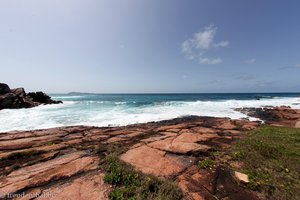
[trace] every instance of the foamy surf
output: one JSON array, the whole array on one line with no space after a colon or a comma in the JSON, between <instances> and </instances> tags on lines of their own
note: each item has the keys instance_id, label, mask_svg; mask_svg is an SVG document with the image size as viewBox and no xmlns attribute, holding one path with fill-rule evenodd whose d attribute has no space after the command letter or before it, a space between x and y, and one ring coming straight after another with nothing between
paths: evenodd
<instances>
[{"instance_id":1,"label":"foamy surf","mask_svg":"<svg viewBox=\"0 0 300 200\"><path fill-rule=\"evenodd\" d=\"M102 97L97 100L97 97L81 96L69 98L64 98L60 96L55 98L64 100L64 104L50 105L41 106L29 109L5 110L0 110L0 132L16 130L30 130L48 128L63 126L80 125L103 126L117 126L155 121L165 120L190 115L220 117L228 117L234 119L247 118L250 120L258 120L234 110L237 108L250 107L279 106L285 105L300 109L299 98L293 97L263 98L260 100L251 99L245 100L237 100L233 99L225 100L212 100L208 101L202 100L182 100L178 101L165 99L166 101L154 99L152 103L148 98L147 101L141 101L144 97L139 99L137 103L132 95L127 101L122 100L118 97L115 101L101 100Z\"/></svg>"}]
</instances>

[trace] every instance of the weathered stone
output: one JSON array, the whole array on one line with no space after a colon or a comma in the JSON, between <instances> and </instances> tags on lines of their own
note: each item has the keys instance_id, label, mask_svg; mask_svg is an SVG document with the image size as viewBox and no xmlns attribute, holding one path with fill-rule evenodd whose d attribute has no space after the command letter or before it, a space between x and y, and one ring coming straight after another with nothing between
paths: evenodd
<instances>
[{"instance_id":1,"label":"weathered stone","mask_svg":"<svg viewBox=\"0 0 300 200\"><path fill-rule=\"evenodd\" d=\"M216 133L216 129L203 127L199 126L197 127L192 128L193 131L198 133L207 134L211 134Z\"/></svg>"},{"instance_id":2,"label":"weathered stone","mask_svg":"<svg viewBox=\"0 0 300 200\"><path fill-rule=\"evenodd\" d=\"M179 173L185 169L186 165L180 161L181 160L174 157L170 157L166 155L166 152L151 148L144 145L133 149L132 149L128 151L120 157L122 160L132 165L144 173L157 175L158 176L170 176L175 175Z\"/></svg>"},{"instance_id":3,"label":"weathered stone","mask_svg":"<svg viewBox=\"0 0 300 200\"><path fill-rule=\"evenodd\" d=\"M14 105L14 100L15 102L16 96L12 93L5 93L7 94L0 95L0 109L13 108L15 108L16 105Z\"/></svg>"},{"instance_id":4,"label":"weathered stone","mask_svg":"<svg viewBox=\"0 0 300 200\"><path fill-rule=\"evenodd\" d=\"M234 172L236 179L237 177L237 180L243 183L249 183L249 179L247 174L241 173L236 171Z\"/></svg>"},{"instance_id":5,"label":"weathered stone","mask_svg":"<svg viewBox=\"0 0 300 200\"><path fill-rule=\"evenodd\" d=\"M59 200L73 199L88 200L102 200L109 199L108 196L111 189L110 185L104 183L104 174L100 172L94 173L79 177L73 180L68 183L61 184L57 184L51 187L44 190L40 193L40 197L37 198L37 200L41 199L42 200L54 200L52 199ZM48 194L48 199L47 197Z\"/></svg>"},{"instance_id":6,"label":"weathered stone","mask_svg":"<svg viewBox=\"0 0 300 200\"><path fill-rule=\"evenodd\" d=\"M53 104L62 103L62 101L58 101L52 100L49 96L42 92L30 93L26 94L24 88L22 88L10 89L8 85L1 83L0 84L0 109L8 109L25 108L29 108L40 105L41 104Z\"/></svg>"},{"instance_id":7,"label":"weathered stone","mask_svg":"<svg viewBox=\"0 0 300 200\"><path fill-rule=\"evenodd\" d=\"M176 181L185 193L185 199L258 199L251 191L240 185L231 170L219 166L224 160L214 163L213 167L208 170L198 168L196 162L200 156L207 157L209 148L216 148L220 151L231 146L232 140L243 136L242 132L257 127L258 123L245 120L232 120L225 118L199 117L189 117L159 122L131 125L123 127L105 127L101 128L82 126L63 127L43 130L27 131L16 131L5 133L0 133L0 192L17 192L36 193L42 195L47 194L47 190L55 192L55 199L96 199L107 199L107 185L103 184L103 173L98 159L106 156L109 152L105 149L99 153L96 147L107 142L117 142L128 150L119 157L142 172L152 174ZM286 112L292 114L289 120L285 118L290 114L281 114L284 124L280 120L275 123L284 125L288 124L294 126L297 122L294 115L300 114L300 110L291 111L286 107L275 112ZM240 163L230 162L231 166L239 169Z\"/></svg>"},{"instance_id":8,"label":"weathered stone","mask_svg":"<svg viewBox=\"0 0 300 200\"><path fill-rule=\"evenodd\" d=\"M10 93L10 89L8 85L4 83L0 83L0 95L8 93Z\"/></svg>"},{"instance_id":9,"label":"weathered stone","mask_svg":"<svg viewBox=\"0 0 300 200\"><path fill-rule=\"evenodd\" d=\"M295 127L296 128L300 128L300 120L296 122Z\"/></svg>"},{"instance_id":10,"label":"weathered stone","mask_svg":"<svg viewBox=\"0 0 300 200\"><path fill-rule=\"evenodd\" d=\"M295 123L300 119L300 112L297 110L289 108L291 107L282 106L280 107L276 107L256 108L251 108L235 109L250 116L258 118L264 121L265 123L270 124L282 125L285 126L294 127Z\"/></svg>"},{"instance_id":11,"label":"weathered stone","mask_svg":"<svg viewBox=\"0 0 300 200\"><path fill-rule=\"evenodd\" d=\"M185 154L189 152L199 152L204 151L204 152L210 149L210 147L206 145L199 144L195 143L199 141L204 141L216 136L217 135L205 134L201 135L196 133L183 133L177 137L173 137L162 140L161 140L148 144L150 147L170 152L177 153Z\"/></svg>"},{"instance_id":12,"label":"weathered stone","mask_svg":"<svg viewBox=\"0 0 300 200\"><path fill-rule=\"evenodd\" d=\"M223 129L235 129L236 128L236 124L235 126L230 120L221 120L219 124L215 125L216 128Z\"/></svg>"},{"instance_id":13,"label":"weathered stone","mask_svg":"<svg viewBox=\"0 0 300 200\"><path fill-rule=\"evenodd\" d=\"M160 132L159 134L171 137L173 136L177 136L179 134L172 132Z\"/></svg>"},{"instance_id":14,"label":"weathered stone","mask_svg":"<svg viewBox=\"0 0 300 200\"><path fill-rule=\"evenodd\" d=\"M99 159L96 157L84 157L85 153L81 152L76 153L68 154L58 158L41 163L26 167L16 170L9 174L5 177L0 180L0 191L5 194L14 193L25 188L42 185L52 180L58 179L62 177L69 177L81 172L96 169Z\"/></svg>"},{"instance_id":15,"label":"weathered stone","mask_svg":"<svg viewBox=\"0 0 300 200\"><path fill-rule=\"evenodd\" d=\"M60 101L56 101L51 99L51 97L46 94L42 92L31 92L26 95L31 98L32 98L33 101L36 102L43 104L52 104L63 103Z\"/></svg>"},{"instance_id":16,"label":"weathered stone","mask_svg":"<svg viewBox=\"0 0 300 200\"><path fill-rule=\"evenodd\" d=\"M18 88L14 89L11 89L11 92L18 96L23 97L27 96L26 95L24 88Z\"/></svg>"},{"instance_id":17,"label":"weathered stone","mask_svg":"<svg viewBox=\"0 0 300 200\"><path fill-rule=\"evenodd\" d=\"M104 142L107 143L112 143L124 141L129 139L128 138L120 137L116 137L118 136L114 137L113 137L109 139L106 141Z\"/></svg>"},{"instance_id":18,"label":"weathered stone","mask_svg":"<svg viewBox=\"0 0 300 200\"><path fill-rule=\"evenodd\" d=\"M160 127L155 129L155 131L160 131L158 132L162 131L169 132L167 131L173 132L177 132L186 127L185 124L177 124L177 125L161 126Z\"/></svg>"},{"instance_id":19,"label":"weathered stone","mask_svg":"<svg viewBox=\"0 0 300 200\"><path fill-rule=\"evenodd\" d=\"M32 147L34 145L39 145L44 144L48 142L54 141L58 139L59 139L60 135L49 135L45 136L37 137L32 137L17 139L9 141L11 142L4 141L0 141L0 150L12 150L26 148Z\"/></svg>"},{"instance_id":20,"label":"weathered stone","mask_svg":"<svg viewBox=\"0 0 300 200\"><path fill-rule=\"evenodd\" d=\"M180 175L178 178L178 184L181 189L185 192L188 199L197 200L215 200L215 197L209 192L201 185L200 185L192 179L187 175Z\"/></svg>"}]
</instances>

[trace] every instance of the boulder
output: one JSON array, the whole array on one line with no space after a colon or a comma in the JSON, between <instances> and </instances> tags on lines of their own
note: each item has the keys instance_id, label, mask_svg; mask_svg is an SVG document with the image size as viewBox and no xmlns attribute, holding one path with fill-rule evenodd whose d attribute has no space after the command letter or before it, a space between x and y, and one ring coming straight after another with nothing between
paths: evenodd
<instances>
[{"instance_id":1,"label":"boulder","mask_svg":"<svg viewBox=\"0 0 300 200\"><path fill-rule=\"evenodd\" d=\"M11 93L13 93L18 96L25 97L26 95L24 88L14 88L16 89L11 89Z\"/></svg>"},{"instance_id":2,"label":"boulder","mask_svg":"<svg viewBox=\"0 0 300 200\"><path fill-rule=\"evenodd\" d=\"M237 180L243 183L249 183L249 180L248 175L240 172L235 171L234 174Z\"/></svg>"},{"instance_id":3,"label":"boulder","mask_svg":"<svg viewBox=\"0 0 300 200\"><path fill-rule=\"evenodd\" d=\"M25 108L29 108L41 105L42 104L55 104L62 103L62 101L56 101L51 99L51 97L46 94L42 92L33 92L26 94L24 88L22 88L10 89L8 85L3 83L0 83L0 110L3 109L8 109Z\"/></svg>"},{"instance_id":4,"label":"boulder","mask_svg":"<svg viewBox=\"0 0 300 200\"><path fill-rule=\"evenodd\" d=\"M33 101L36 102L44 104L50 104L63 103L60 101L56 101L51 99L51 97L44 93L40 91L38 92L31 92L26 95L31 98L32 98Z\"/></svg>"},{"instance_id":5,"label":"boulder","mask_svg":"<svg viewBox=\"0 0 300 200\"><path fill-rule=\"evenodd\" d=\"M10 89L8 85L4 83L0 83L0 96L2 94L6 94L11 92Z\"/></svg>"},{"instance_id":6,"label":"boulder","mask_svg":"<svg viewBox=\"0 0 300 200\"><path fill-rule=\"evenodd\" d=\"M12 106L14 103L14 101L16 97L13 93L6 93L8 94L0 95L0 109L11 108L12 108Z\"/></svg>"}]
</instances>

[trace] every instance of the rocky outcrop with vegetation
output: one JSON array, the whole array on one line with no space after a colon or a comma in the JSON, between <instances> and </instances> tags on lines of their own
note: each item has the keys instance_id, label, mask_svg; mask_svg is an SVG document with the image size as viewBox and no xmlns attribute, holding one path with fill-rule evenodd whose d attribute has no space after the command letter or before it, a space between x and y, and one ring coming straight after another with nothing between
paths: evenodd
<instances>
[{"instance_id":1,"label":"rocky outcrop with vegetation","mask_svg":"<svg viewBox=\"0 0 300 200\"><path fill-rule=\"evenodd\" d=\"M31 131L14 131L0 134L0 193L4 199L89 199L175 199L250 199L263 199L267 197L257 189L248 186L254 181L242 170L243 164L240 160L231 158L239 158L239 153L230 156L224 152L230 152L235 142L247 137L247 132L256 129L261 126L259 122L253 122L245 120L232 120L227 118L195 117L190 116L171 120L120 127L103 127L73 126ZM282 121L277 121L278 126ZM295 112L300 114L300 110Z\"/></svg>"}]
</instances>

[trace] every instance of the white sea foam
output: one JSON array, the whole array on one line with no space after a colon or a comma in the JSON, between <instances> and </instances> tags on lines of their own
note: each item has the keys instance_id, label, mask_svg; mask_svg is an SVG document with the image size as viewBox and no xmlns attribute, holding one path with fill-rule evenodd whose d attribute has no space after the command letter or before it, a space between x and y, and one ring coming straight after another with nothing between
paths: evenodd
<instances>
[{"instance_id":1,"label":"white sea foam","mask_svg":"<svg viewBox=\"0 0 300 200\"><path fill-rule=\"evenodd\" d=\"M56 99L75 99L82 98L85 96L56 96L52 98Z\"/></svg>"},{"instance_id":2,"label":"white sea foam","mask_svg":"<svg viewBox=\"0 0 300 200\"><path fill-rule=\"evenodd\" d=\"M64 104L50 105L46 105L28 109L6 109L0 111L0 132L15 130L28 130L73 125L90 125L99 126L120 125L124 125L169 119L189 115L221 117L229 117L233 119L246 118L251 120L255 120L255 118L251 118L241 113L234 110L235 108L250 107L277 106L285 105L300 109L299 98L275 98L271 99L251 100L234 100L212 101L197 101L191 102L171 101L135 107L126 106L124 102L118 102L114 103L110 106L106 106L95 102L84 103L84 101L65 101Z\"/></svg>"}]
</instances>

